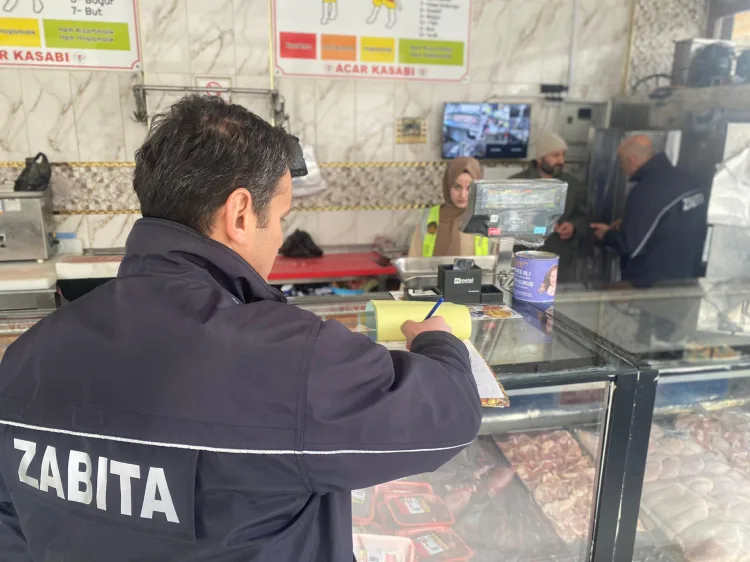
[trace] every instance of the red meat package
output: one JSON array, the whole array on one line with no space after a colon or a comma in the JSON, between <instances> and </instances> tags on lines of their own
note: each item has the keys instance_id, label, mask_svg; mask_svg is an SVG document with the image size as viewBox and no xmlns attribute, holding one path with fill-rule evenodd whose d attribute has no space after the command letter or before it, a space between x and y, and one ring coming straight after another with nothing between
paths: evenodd
<instances>
[{"instance_id":1,"label":"red meat package","mask_svg":"<svg viewBox=\"0 0 750 562\"><path fill-rule=\"evenodd\" d=\"M394 521L401 527L424 527L449 526L453 524L454 518L447 506L437 495L424 493L415 493L407 495L385 494L384 501Z\"/></svg>"},{"instance_id":2,"label":"red meat package","mask_svg":"<svg viewBox=\"0 0 750 562\"><path fill-rule=\"evenodd\" d=\"M375 492L371 489L365 490L355 490L351 492L352 504L352 518L355 523L364 523L373 522L375 515Z\"/></svg>"},{"instance_id":3,"label":"red meat package","mask_svg":"<svg viewBox=\"0 0 750 562\"><path fill-rule=\"evenodd\" d=\"M405 537L379 536L362 534L353 534L353 549L357 560L361 562L414 562L414 545L411 539Z\"/></svg>"},{"instance_id":4,"label":"red meat package","mask_svg":"<svg viewBox=\"0 0 750 562\"><path fill-rule=\"evenodd\" d=\"M417 562L462 562L471 559L474 554L459 535L450 528L429 528L424 529L404 531L400 534L413 540Z\"/></svg>"},{"instance_id":5,"label":"red meat package","mask_svg":"<svg viewBox=\"0 0 750 562\"><path fill-rule=\"evenodd\" d=\"M352 527L354 534L381 535L385 535L386 532L383 526L377 523L354 523Z\"/></svg>"},{"instance_id":6,"label":"red meat package","mask_svg":"<svg viewBox=\"0 0 750 562\"><path fill-rule=\"evenodd\" d=\"M426 482L413 479L402 479L379 485L375 488L377 493L400 494L408 494L421 493L432 494L433 490L432 486Z\"/></svg>"}]
</instances>

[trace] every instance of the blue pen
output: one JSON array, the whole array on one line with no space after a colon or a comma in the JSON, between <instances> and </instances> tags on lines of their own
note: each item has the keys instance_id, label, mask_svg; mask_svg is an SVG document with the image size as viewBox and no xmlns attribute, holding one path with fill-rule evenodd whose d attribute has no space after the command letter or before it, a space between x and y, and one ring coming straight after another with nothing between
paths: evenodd
<instances>
[{"instance_id":1,"label":"blue pen","mask_svg":"<svg viewBox=\"0 0 750 562\"><path fill-rule=\"evenodd\" d=\"M444 298L440 297L434 306L424 319L425 321L431 318L436 312L440 306L444 301Z\"/></svg>"}]
</instances>

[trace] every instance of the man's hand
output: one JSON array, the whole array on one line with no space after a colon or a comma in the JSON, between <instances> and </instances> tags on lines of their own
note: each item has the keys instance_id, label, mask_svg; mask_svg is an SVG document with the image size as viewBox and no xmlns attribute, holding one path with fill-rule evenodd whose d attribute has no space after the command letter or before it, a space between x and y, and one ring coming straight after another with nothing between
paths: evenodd
<instances>
[{"instance_id":1,"label":"man's hand","mask_svg":"<svg viewBox=\"0 0 750 562\"><path fill-rule=\"evenodd\" d=\"M570 222L565 222L558 224L555 228L555 230L558 234L562 240L569 240L574 235L575 231L574 225Z\"/></svg>"},{"instance_id":2,"label":"man's hand","mask_svg":"<svg viewBox=\"0 0 750 562\"><path fill-rule=\"evenodd\" d=\"M402 332L406 337L407 349L410 349L413 341L419 334L432 331L440 331L452 333L452 329L445 321L442 317L434 316L433 317L422 322L417 322L409 320L404 323L401 327Z\"/></svg>"},{"instance_id":3,"label":"man's hand","mask_svg":"<svg viewBox=\"0 0 750 562\"><path fill-rule=\"evenodd\" d=\"M591 223L590 226L595 236L598 240L602 240L606 233L612 228L610 225L603 223Z\"/></svg>"},{"instance_id":4,"label":"man's hand","mask_svg":"<svg viewBox=\"0 0 750 562\"><path fill-rule=\"evenodd\" d=\"M611 228L618 231L621 229L622 221L622 219L618 219L611 224Z\"/></svg>"}]
</instances>

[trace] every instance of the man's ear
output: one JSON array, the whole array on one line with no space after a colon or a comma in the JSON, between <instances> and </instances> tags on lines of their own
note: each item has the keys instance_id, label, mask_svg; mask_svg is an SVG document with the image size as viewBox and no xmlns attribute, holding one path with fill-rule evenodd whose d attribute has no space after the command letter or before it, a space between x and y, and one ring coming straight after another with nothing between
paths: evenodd
<instances>
[{"instance_id":1,"label":"man's ear","mask_svg":"<svg viewBox=\"0 0 750 562\"><path fill-rule=\"evenodd\" d=\"M244 188L238 188L230 194L225 205L225 225L227 237L233 242L239 244L244 244L255 229L257 225L257 218L253 212L252 205L252 197L249 191Z\"/></svg>"}]
</instances>

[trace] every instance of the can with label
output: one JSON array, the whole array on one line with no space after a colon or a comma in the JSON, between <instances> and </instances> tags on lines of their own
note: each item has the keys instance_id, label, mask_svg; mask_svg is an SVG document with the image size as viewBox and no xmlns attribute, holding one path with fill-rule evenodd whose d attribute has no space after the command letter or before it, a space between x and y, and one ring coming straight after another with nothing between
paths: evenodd
<instances>
[{"instance_id":1,"label":"can with label","mask_svg":"<svg viewBox=\"0 0 750 562\"><path fill-rule=\"evenodd\" d=\"M536 303L553 302L556 290L559 261L559 256L553 253L540 251L520 251L515 254L514 265L514 300Z\"/></svg>"}]
</instances>

